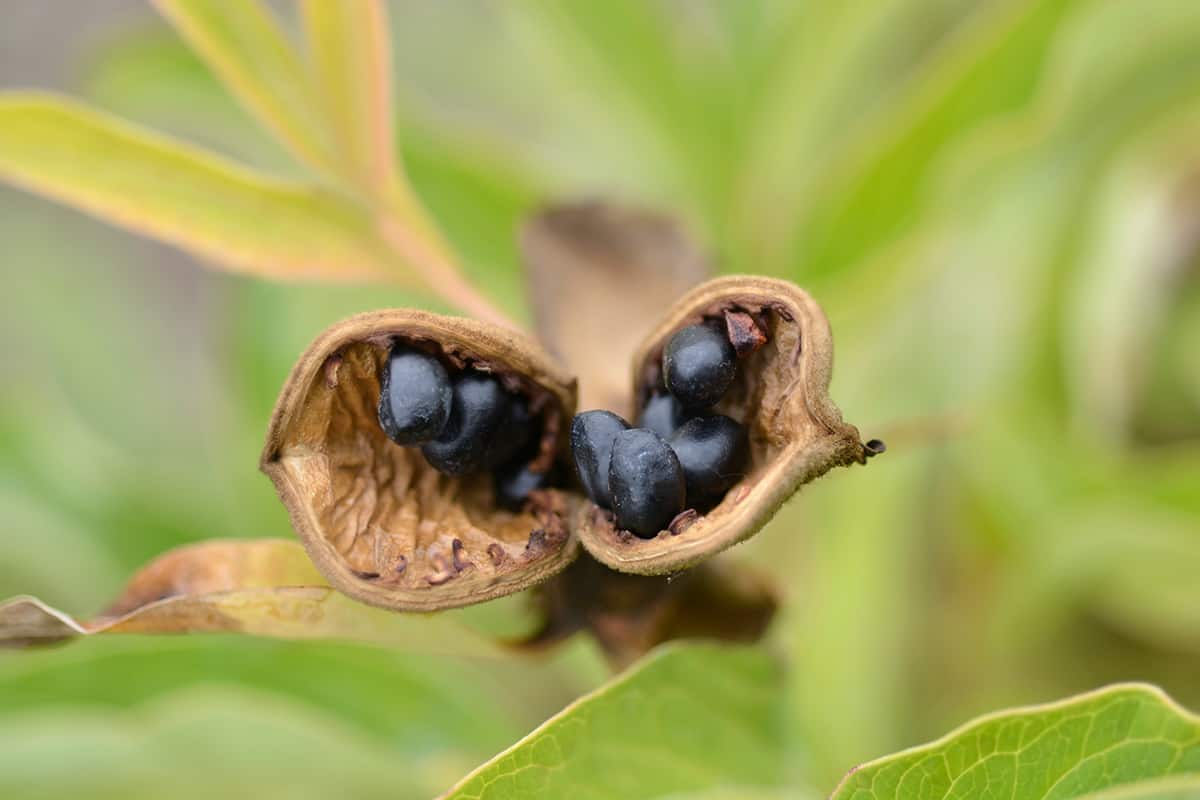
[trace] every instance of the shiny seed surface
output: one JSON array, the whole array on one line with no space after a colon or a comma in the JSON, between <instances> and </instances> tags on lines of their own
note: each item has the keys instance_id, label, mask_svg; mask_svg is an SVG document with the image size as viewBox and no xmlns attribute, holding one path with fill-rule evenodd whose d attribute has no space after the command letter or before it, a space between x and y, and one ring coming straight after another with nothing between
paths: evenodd
<instances>
[{"instance_id":1,"label":"shiny seed surface","mask_svg":"<svg viewBox=\"0 0 1200 800\"><path fill-rule=\"evenodd\" d=\"M426 353L397 343L391 350L382 368L378 417L381 428L390 439L400 445L416 445L432 440L441 433L450 415L453 394L451 381L445 369L437 359Z\"/></svg>"},{"instance_id":2,"label":"shiny seed surface","mask_svg":"<svg viewBox=\"0 0 1200 800\"><path fill-rule=\"evenodd\" d=\"M736 369L736 354L726 335L712 326L700 324L683 328L673 335L664 349L663 362L663 375L666 386L685 408L694 410L708 407L719 401L732 383Z\"/></svg>"},{"instance_id":3,"label":"shiny seed surface","mask_svg":"<svg viewBox=\"0 0 1200 800\"><path fill-rule=\"evenodd\" d=\"M655 538L684 507L686 489L683 471L676 455L667 442L650 429L638 428L620 432L614 440L609 468L609 480L617 526L642 538Z\"/></svg>"},{"instance_id":4,"label":"shiny seed surface","mask_svg":"<svg viewBox=\"0 0 1200 800\"><path fill-rule=\"evenodd\" d=\"M671 393L662 392L651 396L643 408L638 418L638 427L650 429L665 439L673 435L676 430L689 417L680 403Z\"/></svg>"},{"instance_id":5,"label":"shiny seed surface","mask_svg":"<svg viewBox=\"0 0 1200 800\"><path fill-rule=\"evenodd\" d=\"M606 509L612 509L612 499L609 487L609 469L613 443L616 436L629 428L628 423L621 417L608 411L594 410L579 414L572 420L570 439L572 455L578 477L588 497L596 504Z\"/></svg>"},{"instance_id":6,"label":"shiny seed surface","mask_svg":"<svg viewBox=\"0 0 1200 800\"><path fill-rule=\"evenodd\" d=\"M719 502L725 492L744 477L749 449L746 427L725 415L715 414L690 419L681 426L670 439L669 443L678 458L685 477L687 489L687 505L704 511Z\"/></svg>"},{"instance_id":7,"label":"shiny seed surface","mask_svg":"<svg viewBox=\"0 0 1200 800\"><path fill-rule=\"evenodd\" d=\"M494 485L496 502L500 507L517 512L532 491L549 487L553 481L555 470L536 472L532 471L528 463L515 462L496 472Z\"/></svg>"},{"instance_id":8,"label":"shiny seed surface","mask_svg":"<svg viewBox=\"0 0 1200 800\"><path fill-rule=\"evenodd\" d=\"M482 467L494 436L509 414L513 398L506 392L497 379L488 374L467 369L455 378L453 386L453 398L450 416L440 436L422 447L422 453L431 466L447 475L461 475L476 471Z\"/></svg>"},{"instance_id":9,"label":"shiny seed surface","mask_svg":"<svg viewBox=\"0 0 1200 800\"><path fill-rule=\"evenodd\" d=\"M513 395L506 416L487 445L487 451L483 460L483 469L494 469L510 462L530 441L534 433L535 422L529 411L528 405L523 398Z\"/></svg>"}]
</instances>

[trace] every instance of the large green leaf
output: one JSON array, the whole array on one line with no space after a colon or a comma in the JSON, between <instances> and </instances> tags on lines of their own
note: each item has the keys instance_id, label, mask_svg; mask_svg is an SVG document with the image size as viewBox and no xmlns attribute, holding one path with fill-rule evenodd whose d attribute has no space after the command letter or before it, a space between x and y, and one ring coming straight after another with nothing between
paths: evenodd
<instances>
[{"instance_id":1,"label":"large green leaf","mask_svg":"<svg viewBox=\"0 0 1200 800\"><path fill-rule=\"evenodd\" d=\"M330 642L289 642L224 635L188 637L130 636L83 640L69 649L48 649L0 657L0 707L5 715L52 706L77 705L100 709L132 708L196 684L237 684L306 703L362 730L417 753L454 745L476 753L480 759L509 743L570 695L574 687L561 682L553 664L528 662L504 664L435 657L394 648ZM530 690L539 681L546 682L535 691Z\"/></svg>"},{"instance_id":2,"label":"large green leaf","mask_svg":"<svg viewBox=\"0 0 1200 800\"><path fill-rule=\"evenodd\" d=\"M0 653L0 792L7 797L64 797L76 790L89 797L161 796L164 786L193 786L223 796L294 796L309 779L321 797L340 793L330 786L340 779L354 796L430 797L476 763L506 745L588 686L565 669L560 658L485 662L430 657L397 650L346 644L287 642L224 636L173 638L135 636L85 640L69 650L45 650L14 656ZM198 718L198 705L212 705L208 723ZM296 750L315 738L312 749Z\"/></svg>"},{"instance_id":3,"label":"large green leaf","mask_svg":"<svg viewBox=\"0 0 1200 800\"><path fill-rule=\"evenodd\" d=\"M860 262L920 220L934 165L955 138L1027 105L1035 94L1047 55L1065 16L1078 3L1073 0L1024 0L1018 3L996 4L982 9L967 30L952 38L928 62L903 96L860 128L863 136L833 158L811 196L821 202L796 230L798 272L810 280L827 277Z\"/></svg>"},{"instance_id":4,"label":"large green leaf","mask_svg":"<svg viewBox=\"0 0 1200 800\"><path fill-rule=\"evenodd\" d=\"M360 279L387 276L393 258L377 238L370 217L349 201L321 189L279 181L184 144L99 113L67 99L35 94L0 95L0 179L44 194L141 233L168 241L230 269L279 278Z\"/></svg>"},{"instance_id":5,"label":"large green leaf","mask_svg":"<svg viewBox=\"0 0 1200 800\"><path fill-rule=\"evenodd\" d=\"M0 794L32 800L78 796L114 800L161 797L165 793L181 798L324 797L340 795L364 798L427 798L431 782L395 751L315 711L241 688L198 688L127 713L107 714L72 708L31 712L0 718Z\"/></svg>"},{"instance_id":6,"label":"large green leaf","mask_svg":"<svg viewBox=\"0 0 1200 800\"><path fill-rule=\"evenodd\" d=\"M1200 718L1182 709L1156 688L1145 685L1120 685L1052 704L1005 711L983 717L933 743L863 765L848 775L833 796L833 800L886 800L891 797L936 800L952 798L1005 798L1009 800L1064 800L1110 789L1171 776L1200 778ZM1165 796L1150 793L1132 796Z\"/></svg>"},{"instance_id":7,"label":"large green leaf","mask_svg":"<svg viewBox=\"0 0 1200 800\"><path fill-rule=\"evenodd\" d=\"M704 645L672 645L655 652L627 672L563 710L518 743L466 777L446 795L453 799L499 800L503 798L568 797L585 787L589 798L654 798L723 786L766 787L778 785L782 777L781 718L777 697L780 675L778 667L763 650Z\"/></svg>"}]
</instances>

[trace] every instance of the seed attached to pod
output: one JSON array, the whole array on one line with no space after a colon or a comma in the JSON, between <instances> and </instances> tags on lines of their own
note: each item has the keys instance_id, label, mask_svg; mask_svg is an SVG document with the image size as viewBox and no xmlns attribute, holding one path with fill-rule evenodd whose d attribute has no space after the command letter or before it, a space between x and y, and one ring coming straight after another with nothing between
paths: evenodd
<instances>
[{"instance_id":1,"label":"seed attached to pod","mask_svg":"<svg viewBox=\"0 0 1200 800\"><path fill-rule=\"evenodd\" d=\"M686 490L683 471L676 455L666 441L649 429L632 429L618 434L613 443L609 473L609 479L617 525L644 539L650 539L666 528L672 519L683 510Z\"/></svg>"},{"instance_id":2,"label":"seed attached to pod","mask_svg":"<svg viewBox=\"0 0 1200 800\"><path fill-rule=\"evenodd\" d=\"M665 348L663 358L663 377L668 389L686 409L706 408L718 402L732 383L736 369L736 353L727 336L712 326L700 324L682 328L671 337Z\"/></svg>"},{"instance_id":3,"label":"seed attached to pod","mask_svg":"<svg viewBox=\"0 0 1200 800\"><path fill-rule=\"evenodd\" d=\"M494 486L496 503L501 507L513 511L519 510L531 492L554 485L557 471L553 468L542 471L534 471L529 463L524 463L517 461L495 472Z\"/></svg>"},{"instance_id":4,"label":"seed attached to pod","mask_svg":"<svg viewBox=\"0 0 1200 800\"><path fill-rule=\"evenodd\" d=\"M442 473L449 475L462 475L476 471L483 465L491 444L511 410L512 398L495 377L475 370L465 370L454 380L452 409L442 434L422 447L422 452L429 464Z\"/></svg>"},{"instance_id":5,"label":"seed attached to pod","mask_svg":"<svg viewBox=\"0 0 1200 800\"><path fill-rule=\"evenodd\" d=\"M599 561L619 571L641 574L670 574L697 564L758 532L800 486L839 466L865 462L879 448L863 443L856 428L846 423L827 393L832 369L832 340L829 326L818 304L800 288L784 281L750 276L732 276L705 282L679 299L641 344L632 359L633 396L644 408L666 385L689 417L721 413L738 422L684 422L672 436L690 508L667 521L669 534L637 539L622 531L620 495L616 481L611 486L617 519L586 506L576 511L575 527L585 548ZM611 466L616 477L617 453L614 449Z\"/></svg>"},{"instance_id":6,"label":"seed attached to pod","mask_svg":"<svg viewBox=\"0 0 1200 800\"><path fill-rule=\"evenodd\" d=\"M482 465L483 469L494 469L509 463L533 436L535 421L531 415L527 404L521 397L511 396L508 412L505 418L488 443Z\"/></svg>"},{"instance_id":7,"label":"seed attached to pod","mask_svg":"<svg viewBox=\"0 0 1200 800\"><path fill-rule=\"evenodd\" d=\"M608 411L594 410L578 414L572 422L570 440L576 471L586 493L593 503L607 509L612 509L612 497L609 486L609 469L614 440L618 434L628 429L628 423L619 416Z\"/></svg>"},{"instance_id":8,"label":"seed attached to pod","mask_svg":"<svg viewBox=\"0 0 1200 800\"><path fill-rule=\"evenodd\" d=\"M671 393L656 393L647 401L638 418L638 426L652 430L664 439L669 439L688 417L679 401Z\"/></svg>"},{"instance_id":9,"label":"seed attached to pod","mask_svg":"<svg viewBox=\"0 0 1200 800\"><path fill-rule=\"evenodd\" d=\"M719 502L724 493L744 477L749 445L745 427L727 416L716 414L690 419L681 426L668 441L682 466L687 488L687 502L690 507L703 511Z\"/></svg>"},{"instance_id":10,"label":"seed attached to pod","mask_svg":"<svg viewBox=\"0 0 1200 800\"><path fill-rule=\"evenodd\" d=\"M437 359L426 353L398 343L391 350L381 372L381 387L378 408L379 422L385 434L399 445L416 445L432 440L441 433L450 414L452 401L452 385L445 369Z\"/></svg>"},{"instance_id":11,"label":"seed attached to pod","mask_svg":"<svg viewBox=\"0 0 1200 800\"><path fill-rule=\"evenodd\" d=\"M312 562L335 589L365 603L392 609L423 612L463 606L520 591L563 569L576 555L576 539L570 526L571 494L553 482L502 508L496 480L526 464L534 472L556 464L567 445L567 425L575 411L575 381L536 342L510 330L481 322L408 309L370 311L339 323L322 332L302 355L283 388L268 431L261 464L274 483ZM378 404L391 356L397 345L432 356L446 369L452 388L450 414L437 444L428 441L423 448L437 456L438 466L462 473L447 480L418 446L396 446L379 423ZM469 469L479 452L498 447L497 430L518 415L531 417L533 428L526 444L497 470Z\"/></svg>"}]
</instances>

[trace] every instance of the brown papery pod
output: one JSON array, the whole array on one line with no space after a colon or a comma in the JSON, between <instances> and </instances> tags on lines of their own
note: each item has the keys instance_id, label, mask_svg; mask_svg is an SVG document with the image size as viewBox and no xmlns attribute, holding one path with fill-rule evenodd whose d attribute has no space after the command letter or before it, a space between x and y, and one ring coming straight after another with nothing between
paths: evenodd
<instances>
[{"instance_id":1,"label":"brown papery pod","mask_svg":"<svg viewBox=\"0 0 1200 800\"><path fill-rule=\"evenodd\" d=\"M532 413L541 419L543 435L537 460L548 466L565 450L565 436L576 405L575 383L536 343L518 333L491 324L401 308L361 314L329 327L303 354L285 384L270 423L260 468L271 478L312 561L333 587L364 603L397 610L430 611L468 605L515 592L542 581L564 568L577 554L577 542L568 529L568 494L552 489L535 492L520 512L505 511L494 504L490 474L448 477L430 467L418 448L400 447L385 437L377 418L381 370L391 346L399 340L438 356L452 368L470 367L495 374L508 389L524 396Z\"/></svg>"},{"instance_id":2,"label":"brown papery pod","mask_svg":"<svg viewBox=\"0 0 1200 800\"><path fill-rule=\"evenodd\" d=\"M669 338L682 327L706 321L723 326L740 356L735 381L715 410L744 424L749 431L750 453L746 476L727 492L720 503L703 515L687 509L653 539L643 540L615 528L611 514L588 502L579 509L573 525L584 547L600 562L618 571L641 574L666 574L687 568L755 534L802 485L839 466L863 462L882 447L877 442L862 444L857 428L846 423L827 393L834 363L831 330L822 310L807 293L787 281L752 276L733 276L706 281L679 299L633 355L633 396L639 408L662 381L662 352Z\"/></svg>"}]
</instances>

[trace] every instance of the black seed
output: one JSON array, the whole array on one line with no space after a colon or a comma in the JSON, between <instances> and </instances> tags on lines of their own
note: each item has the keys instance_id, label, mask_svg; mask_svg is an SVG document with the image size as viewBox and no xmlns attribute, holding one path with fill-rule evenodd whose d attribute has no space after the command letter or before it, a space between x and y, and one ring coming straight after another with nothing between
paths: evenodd
<instances>
[{"instance_id":1,"label":"black seed","mask_svg":"<svg viewBox=\"0 0 1200 800\"><path fill-rule=\"evenodd\" d=\"M517 461L503 468L495 473L495 496L497 505L509 510L518 511L527 497L532 491L549 487L556 482L558 475L557 469L553 467L548 471L534 472L529 468L529 464Z\"/></svg>"},{"instance_id":2,"label":"black seed","mask_svg":"<svg viewBox=\"0 0 1200 800\"><path fill-rule=\"evenodd\" d=\"M452 409L448 421L440 436L421 447L425 458L434 468L448 475L460 475L475 471L481 467L493 438L509 414L512 398L503 388L497 379L485 373L469 370L459 374L454 381Z\"/></svg>"},{"instance_id":3,"label":"black seed","mask_svg":"<svg viewBox=\"0 0 1200 800\"><path fill-rule=\"evenodd\" d=\"M729 387L734 377L736 366L736 355L733 347L725 334L708 325L693 325L677 331L667 343L663 358L663 370L665 385L686 409L696 409L708 407L719 401Z\"/></svg>"},{"instance_id":4,"label":"black seed","mask_svg":"<svg viewBox=\"0 0 1200 800\"><path fill-rule=\"evenodd\" d=\"M488 443L482 466L486 469L493 469L509 462L516 456L530 439L534 431L534 420L524 399L514 395L510 404L507 416Z\"/></svg>"},{"instance_id":5,"label":"black seed","mask_svg":"<svg viewBox=\"0 0 1200 800\"><path fill-rule=\"evenodd\" d=\"M441 433L450 414L452 402L452 386L445 369L437 359L426 353L398 344L392 348L382 370L378 417L382 429L391 440L402 445L414 445L432 440Z\"/></svg>"},{"instance_id":6,"label":"black seed","mask_svg":"<svg viewBox=\"0 0 1200 800\"><path fill-rule=\"evenodd\" d=\"M672 395L668 393L655 393L643 408L638 419L638 426L650 429L665 439L669 438L675 431L688 417L679 401Z\"/></svg>"},{"instance_id":7,"label":"black seed","mask_svg":"<svg viewBox=\"0 0 1200 800\"><path fill-rule=\"evenodd\" d=\"M671 438L669 443L678 458L684 474L687 487L687 502L690 507L704 509L719 502L724 493L745 476L745 467L748 455L748 439L745 427L727 416L716 414L691 419L684 423Z\"/></svg>"},{"instance_id":8,"label":"black seed","mask_svg":"<svg viewBox=\"0 0 1200 800\"><path fill-rule=\"evenodd\" d=\"M628 429L626 421L617 415L607 411L595 410L578 414L572 422L570 440L573 458L577 473L586 493L594 503L606 509L612 508L612 499L608 483L609 467L613 441L617 434Z\"/></svg>"},{"instance_id":9,"label":"black seed","mask_svg":"<svg viewBox=\"0 0 1200 800\"><path fill-rule=\"evenodd\" d=\"M661 437L648 429L640 428L621 432L614 439L609 470L609 479L617 525L642 538L655 538L684 507L685 483L682 468L673 450Z\"/></svg>"}]
</instances>

